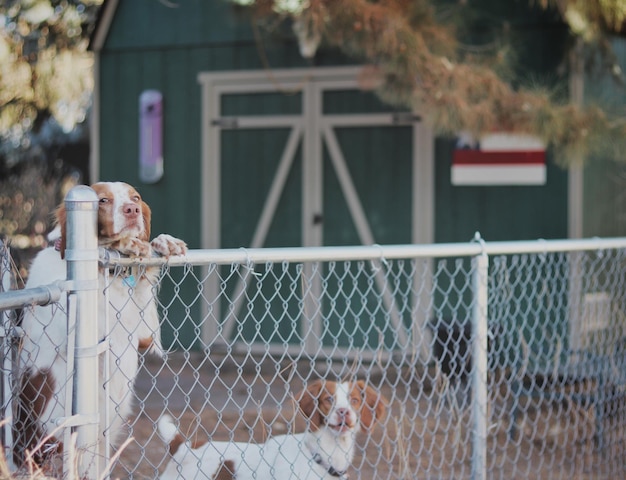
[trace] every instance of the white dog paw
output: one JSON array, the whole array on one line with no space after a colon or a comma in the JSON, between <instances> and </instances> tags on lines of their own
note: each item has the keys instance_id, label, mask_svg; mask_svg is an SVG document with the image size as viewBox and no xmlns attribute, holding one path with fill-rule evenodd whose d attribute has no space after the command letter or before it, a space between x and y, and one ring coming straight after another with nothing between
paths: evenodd
<instances>
[{"instance_id":1,"label":"white dog paw","mask_svg":"<svg viewBox=\"0 0 626 480\"><path fill-rule=\"evenodd\" d=\"M161 234L152 240L151 244L154 251L159 254L166 257L178 255L184 255L187 251L187 247L185 242L168 234Z\"/></svg>"}]
</instances>

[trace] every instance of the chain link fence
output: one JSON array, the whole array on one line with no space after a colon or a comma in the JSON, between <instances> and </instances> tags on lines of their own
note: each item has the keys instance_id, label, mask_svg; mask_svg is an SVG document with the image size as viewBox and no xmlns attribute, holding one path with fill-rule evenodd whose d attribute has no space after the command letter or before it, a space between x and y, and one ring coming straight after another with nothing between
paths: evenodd
<instances>
[{"instance_id":1,"label":"chain link fence","mask_svg":"<svg viewBox=\"0 0 626 480\"><path fill-rule=\"evenodd\" d=\"M609 240L453 244L420 246L192 251L185 257L154 261L162 267L158 297L164 352L163 358L140 351L138 377L127 379L134 412L125 420L129 439L110 471L113 478L157 478L171 458L157 428L158 420L168 413L191 441L263 442L268 437L305 429L306 425L295 404L295 395L315 379L362 379L388 399L388 415L372 431L359 433L356 457L348 473L350 479L513 478L622 479L626 474L626 239ZM4 311L4 350L3 368L3 416L10 417L17 379L8 359L17 358L18 343L9 332L19 331L19 317ZM133 264L129 259L100 257L110 281ZM123 311L111 311L112 325L123 317ZM10 435L4 437L6 452L11 452ZM207 472L197 478L211 478Z\"/></svg>"}]
</instances>

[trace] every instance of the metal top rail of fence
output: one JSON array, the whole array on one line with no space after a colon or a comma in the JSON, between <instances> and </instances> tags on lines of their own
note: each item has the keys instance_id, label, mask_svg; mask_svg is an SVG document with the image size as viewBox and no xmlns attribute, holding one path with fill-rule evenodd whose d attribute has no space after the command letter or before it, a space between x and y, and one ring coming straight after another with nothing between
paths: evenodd
<instances>
[{"instance_id":1,"label":"metal top rail of fence","mask_svg":"<svg viewBox=\"0 0 626 480\"><path fill-rule=\"evenodd\" d=\"M258 264L270 262L317 262L371 260L369 261L415 258L432 258L473 256L484 254L488 256L533 253L537 254L558 252L597 251L626 248L626 237L575 239L503 241L490 242L482 239L478 232L472 241L464 243L411 244L399 245L342 246L308 247L243 248L229 249L205 249L191 250L184 256L165 258L158 256L139 260L126 257L117 252L101 249L100 260L106 264L126 266L135 264L180 266L185 265L203 265Z\"/></svg>"}]
</instances>

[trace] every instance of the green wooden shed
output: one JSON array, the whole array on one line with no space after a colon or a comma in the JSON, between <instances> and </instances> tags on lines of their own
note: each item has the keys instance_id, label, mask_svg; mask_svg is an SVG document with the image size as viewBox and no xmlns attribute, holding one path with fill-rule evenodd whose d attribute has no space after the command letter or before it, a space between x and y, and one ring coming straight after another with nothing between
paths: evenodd
<instances>
[{"instance_id":1,"label":"green wooden shed","mask_svg":"<svg viewBox=\"0 0 626 480\"><path fill-rule=\"evenodd\" d=\"M270 36L255 31L243 9L226 0L136 1L105 0L91 44L95 57L95 90L92 123L92 180L123 180L135 185L153 208L153 232L167 232L185 239L192 248L390 244L469 241L477 230L488 241L582 236L582 173L578 170L570 172L554 164L548 150L544 181L537 184L453 185L450 168L458 146L455 139L437 138L418 112L402 111L383 104L373 92L362 90L362 64L322 47L312 60L301 57L296 38L288 31ZM558 21L535 14L517 30L521 39L538 47L526 61L529 71L555 71L563 52L566 30ZM140 174L141 142L140 97L154 90L162 97L162 172L146 181ZM510 8L498 7L502 15L516 17L520 2L511 2Z\"/></svg>"}]
</instances>

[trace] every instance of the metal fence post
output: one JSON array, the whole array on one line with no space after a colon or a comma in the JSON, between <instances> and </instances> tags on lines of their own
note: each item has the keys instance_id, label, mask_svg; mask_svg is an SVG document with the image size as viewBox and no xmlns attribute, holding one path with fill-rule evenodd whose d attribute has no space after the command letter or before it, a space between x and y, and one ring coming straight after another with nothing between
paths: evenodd
<instances>
[{"instance_id":1,"label":"metal fence post","mask_svg":"<svg viewBox=\"0 0 626 480\"><path fill-rule=\"evenodd\" d=\"M74 383L72 405L76 428L76 452L78 456L78 478L98 478L100 473L98 462L98 423L99 419L98 398L99 389L98 360L98 327L97 323L98 311L97 303L98 273L98 263L99 255L97 239L97 221L98 199L96 193L88 186L76 186L67 195L65 201L67 216L67 224L65 257L67 261L67 275L70 285L68 297L68 315L75 315L74 319L70 318L68 324L76 326L74 353ZM70 471L73 465L65 465L66 472Z\"/></svg>"},{"instance_id":2,"label":"metal fence post","mask_svg":"<svg viewBox=\"0 0 626 480\"><path fill-rule=\"evenodd\" d=\"M472 406L472 480L482 480L486 479L487 433L488 400L487 394L488 344L488 326L487 322L488 316L488 256L484 247L484 243L477 232L475 239L483 245L483 251L474 258L473 264L472 289L474 296L472 310L472 393L473 397Z\"/></svg>"},{"instance_id":3,"label":"metal fence post","mask_svg":"<svg viewBox=\"0 0 626 480\"><path fill-rule=\"evenodd\" d=\"M2 310L0 313L0 377L0 412L1 418L5 419L10 417L13 411L12 404L12 393L11 389L10 376L13 370L12 341L12 329L14 313ZM0 239L0 292L9 292L11 289L11 263L9 248L5 242ZM11 450L13 446L13 439L11 425L5 422L0 428L0 442L4 447L5 458L10 469L14 471L13 459L11 454Z\"/></svg>"}]
</instances>

